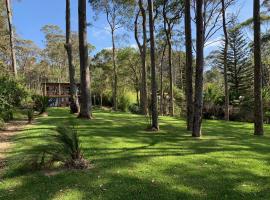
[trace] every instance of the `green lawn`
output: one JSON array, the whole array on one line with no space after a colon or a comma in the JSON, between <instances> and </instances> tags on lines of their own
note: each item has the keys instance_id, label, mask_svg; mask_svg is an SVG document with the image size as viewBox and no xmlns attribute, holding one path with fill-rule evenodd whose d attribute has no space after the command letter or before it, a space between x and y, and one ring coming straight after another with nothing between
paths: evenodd
<instances>
[{"instance_id":1,"label":"green lawn","mask_svg":"<svg viewBox=\"0 0 270 200\"><path fill-rule=\"evenodd\" d=\"M6 200L29 199L43 200L52 199L121 199L126 200L161 199L178 200L201 199L227 199L232 200L239 199L248 200L261 199L266 200L270 199L270 136L258 137L252 135L253 124L218 121L208 121L203 123L203 137L199 139L190 138L190 133L185 130L185 121L177 118L161 117L160 122L161 131L157 133L144 131L148 121L142 116L123 113L111 113L107 111L94 111L95 119L90 121L77 119L68 113L68 109L51 109L48 117L38 119L37 124L27 127L25 131L14 138L15 145L9 155L9 166L3 175L4 179L0 183L0 199ZM82 171L63 171L53 176L45 176L43 171L31 172L20 170L19 166L30 151L46 141L47 135L53 131L56 126L71 121L77 122L81 142L85 157L90 160L95 168ZM266 134L270 133L270 126L265 126Z\"/></svg>"}]
</instances>

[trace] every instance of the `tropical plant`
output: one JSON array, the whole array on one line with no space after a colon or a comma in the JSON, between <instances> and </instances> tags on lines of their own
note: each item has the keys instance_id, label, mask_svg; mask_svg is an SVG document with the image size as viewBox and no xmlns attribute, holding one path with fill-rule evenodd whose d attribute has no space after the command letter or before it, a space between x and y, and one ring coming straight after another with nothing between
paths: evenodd
<instances>
[{"instance_id":1,"label":"tropical plant","mask_svg":"<svg viewBox=\"0 0 270 200\"><path fill-rule=\"evenodd\" d=\"M49 97L45 96L37 95L33 95L33 98L32 96L34 103L34 108L37 112L38 110L40 115L41 114L45 113L50 105Z\"/></svg>"},{"instance_id":2,"label":"tropical plant","mask_svg":"<svg viewBox=\"0 0 270 200\"><path fill-rule=\"evenodd\" d=\"M89 167L89 162L83 158L83 154L81 149L79 137L76 128L73 126L60 126L56 128L57 134L48 138L53 140L49 142L44 146L42 148L38 149L38 153L33 156L31 164L33 168L39 169L52 167L57 163L66 167L70 169L85 169Z\"/></svg>"}]
</instances>

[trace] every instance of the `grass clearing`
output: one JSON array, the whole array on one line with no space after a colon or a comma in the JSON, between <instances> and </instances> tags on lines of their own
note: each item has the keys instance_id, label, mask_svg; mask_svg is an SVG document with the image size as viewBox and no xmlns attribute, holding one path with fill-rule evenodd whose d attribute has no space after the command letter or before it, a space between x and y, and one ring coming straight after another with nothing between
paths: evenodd
<instances>
[{"instance_id":1,"label":"grass clearing","mask_svg":"<svg viewBox=\"0 0 270 200\"><path fill-rule=\"evenodd\" d=\"M125 200L132 199L220 199L270 199L270 148L269 125L265 126L266 136L262 137L253 136L253 124L236 122L212 121L205 121L203 125L203 137L199 139L190 138L190 133L185 130L185 121L177 118L165 117L160 117L160 132L154 133L145 131L147 124L146 117L132 114L97 110L94 112L95 120L80 120L69 114L68 109L49 109L49 117L39 118L36 124L29 126L22 132L13 138L14 144L8 155L9 167L0 175L4 178L0 183L0 199L10 200L19 199L96 199L121 199ZM84 156L93 164L94 168L80 171L61 171L50 176L42 171L28 172L21 170L20 165L31 151L48 141L46 136L55 131L56 126L67 123L77 123Z\"/></svg>"}]
</instances>

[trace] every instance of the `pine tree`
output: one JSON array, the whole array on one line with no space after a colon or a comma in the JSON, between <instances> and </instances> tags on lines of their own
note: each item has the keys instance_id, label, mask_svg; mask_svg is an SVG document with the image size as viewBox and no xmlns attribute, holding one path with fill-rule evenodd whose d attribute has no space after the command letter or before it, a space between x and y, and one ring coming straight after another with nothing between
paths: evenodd
<instances>
[{"instance_id":1,"label":"pine tree","mask_svg":"<svg viewBox=\"0 0 270 200\"><path fill-rule=\"evenodd\" d=\"M228 51L228 55L227 59L228 63L227 69L228 75L228 81L230 89L230 95L235 98L237 99L241 96L246 96L250 90L250 84L252 83L252 79L253 75L252 65L249 59L250 57L250 51L248 46L248 42L246 39L246 37L240 29L230 29L228 33L228 38L229 44Z\"/></svg>"},{"instance_id":2,"label":"pine tree","mask_svg":"<svg viewBox=\"0 0 270 200\"><path fill-rule=\"evenodd\" d=\"M235 25L228 30L228 42L227 65L227 74L229 89L229 95L231 100L238 100L240 96L251 96L251 85L253 78L253 73L252 64L250 60L251 54L248 41L247 41L246 37L243 32L239 29L234 29ZM224 73L224 41L222 47L218 50L213 52L208 56L208 60L213 63L213 67L218 67L221 71L221 73Z\"/></svg>"}]
</instances>

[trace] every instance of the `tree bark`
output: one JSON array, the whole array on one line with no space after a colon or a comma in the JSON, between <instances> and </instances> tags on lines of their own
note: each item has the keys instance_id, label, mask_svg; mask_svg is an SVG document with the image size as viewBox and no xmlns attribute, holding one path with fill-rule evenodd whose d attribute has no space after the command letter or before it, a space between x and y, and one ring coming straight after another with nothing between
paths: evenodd
<instances>
[{"instance_id":1,"label":"tree bark","mask_svg":"<svg viewBox=\"0 0 270 200\"><path fill-rule=\"evenodd\" d=\"M187 130L191 131L193 126L193 89L192 82L193 76L192 57L192 40L191 23L190 4L190 0L185 0L185 29L186 57L186 67L185 71L186 75L186 86L185 90L186 94L186 108L187 114L186 112L187 120Z\"/></svg>"},{"instance_id":2,"label":"tree bark","mask_svg":"<svg viewBox=\"0 0 270 200\"><path fill-rule=\"evenodd\" d=\"M226 11L225 4L224 0L221 0L222 6L222 13L223 23L224 41L224 84L225 102L225 120L229 121L229 113L230 115L229 108L229 92L228 85L227 68L227 63L228 45L228 38L226 22Z\"/></svg>"},{"instance_id":3,"label":"tree bark","mask_svg":"<svg viewBox=\"0 0 270 200\"><path fill-rule=\"evenodd\" d=\"M170 116L174 116L174 102L173 85L173 78L172 61L172 48L171 39L172 35L171 33L172 29L171 25L168 20L167 17L165 8L166 6L167 0L164 0L163 6L163 10L164 26L164 30L166 34L166 37L168 46L168 50L169 68L169 79L170 83L169 94L170 98L169 103L169 110Z\"/></svg>"},{"instance_id":4,"label":"tree bark","mask_svg":"<svg viewBox=\"0 0 270 200\"><path fill-rule=\"evenodd\" d=\"M166 49L167 43L166 43L163 49L162 54L160 66L160 114L162 115L164 114L163 95L164 97L163 92L164 94L163 89L163 67L164 57Z\"/></svg>"},{"instance_id":5,"label":"tree bark","mask_svg":"<svg viewBox=\"0 0 270 200\"><path fill-rule=\"evenodd\" d=\"M79 105L77 91L77 86L75 80L75 68L73 64L72 47L70 36L71 35L70 20L70 0L66 0L66 43L65 47L67 52L69 68L69 72L70 90L70 109L71 113L78 113L79 111Z\"/></svg>"},{"instance_id":6,"label":"tree bark","mask_svg":"<svg viewBox=\"0 0 270 200\"><path fill-rule=\"evenodd\" d=\"M6 0L6 8L8 19L9 32L10 44L11 55L12 65L12 69L15 79L17 76L17 65L15 49L14 40L14 36L12 20L12 15L11 11L10 0Z\"/></svg>"},{"instance_id":7,"label":"tree bark","mask_svg":"<svg viewBox=\"0 0 270 200\"><path fill-rule=\"evenodd\" d=\"M197 0L196 7L196 40L197 38L196 47L196 68L195 89L194 109L193 126L192 136L195 137L200 137L201 135L202 110L203 102L203 78L204 58L204 29L203 18L203 14L202 10L203 0Z\"/></svg>"},{"instance_id":8,"label":"tree bark","mask_svg":"<svg viewBox=\"0 0 270 200\"><path fill-rule=\"evenodd\" d=\"M254 0L253 14L254 26L254 135L262 135L264 134L263 125L263 112L262 93L262 76L261 55L261 38L260 17L260 0Z\"/></svg>"},{"instance_id":9,"label":"tree bark","mask_svg":"<svg viewBox=\"0 0 270 200\"><path fill-rule=\"evenodd\" d=\"M147 75L146 68L146 61L147 41L147 32L146 23L147 19L146 18L146 14L145 9L144 9L142 0L139 0L138 5L139 3L140 12L142 16L142 20L143 36L143 43L141 44L138 37L138 27L137 29L138 23L138 16L136 17L135 22L135 39L139 48L140 52L141 64L141 78L140 97L140 109L142 114L147 115L148 111L148 107L147 88L147 83L146 79Z\"/></svg>"},{"instance_id":10,"label":"tree bark","mask_svg":"<svg viewBox=\"0 0 270 200\"><path fill-rule=\"evenodd\" d=\"M156 72L155 53L155 41L154 30L153 11L153 2L152 0L148 0L149 19L149 23L150 39L150 47L151 65L151 88L152 92L151 97L151 101L152 119L152 130L155 131L159 130L158 120L157 101L157 89Z\"/></svg>"},{"instance_id":11,"label":"tree bark","mask_svg":"<svg viewBox=\"0 0 270 200\"><path fill-rule=\"evenodd\" d=\"M114 78L113 93L113 104L114 102L113 109L115 111L117 111L118 107L117 102L117 89L118 81L117 70L116 61L116 57L115 50L116 52L115 45L114 31L112 28L111 32L112 40L112 51L113 69Z\"/></svg>"},{"instance_id":12,"label":"tree bark","mask_svg":"<svg viewBox=\"0 0 270 200\"><path fill-rule=\"evenodd\" d=\"M86 10L86 0L78 0L78 7L79 27L79 43L80 63L80 75L81 81L80 86L81 90L80 107L80 112L78 117L81 118L86 118L90 119L92 115L91 101L90 84L90 74L88 62L88 52L87 35L87 31Z\"/></svg>"}]
</instances>

